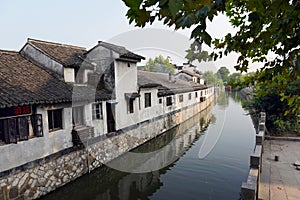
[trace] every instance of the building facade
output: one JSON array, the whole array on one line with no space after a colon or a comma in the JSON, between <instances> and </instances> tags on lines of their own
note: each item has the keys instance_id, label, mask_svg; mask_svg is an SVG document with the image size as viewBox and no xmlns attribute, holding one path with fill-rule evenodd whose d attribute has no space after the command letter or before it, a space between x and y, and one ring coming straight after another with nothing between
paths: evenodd
<instances>
[{"instance_id":1,"label":"building facade","mask_svg":"<svg viewBox=\"0 0 300 200\"><path fill-rule=\"evenodd\" d=\"M167 74L141 71L137 71L137 64L144 58L127 50L126 48L104 42L100 42L90 50L80 47L32 39L29 39L19 52L0 50L0 151L2 152L0 170L0 198L13 199L17 197L36 198L54 189L111 160L192 117L212 103L214 92L214 87L200 84L194 81L186 81L179 79L174 79ZM77 163L79 167L63 169L73 176L57 173L56 176L45 177L48 172L37 174L32 172L38 167L43 166L43 169L51 166L51 162L67 157L75 160L78 155L83 156ZM46 180L39 185L33 185L35 175ZM20 176L24 177L15 185L11 177ZM49 182L50 188L44 189ZM113 141L114 146L108 145Z\"/></svg>"}]
</instances>

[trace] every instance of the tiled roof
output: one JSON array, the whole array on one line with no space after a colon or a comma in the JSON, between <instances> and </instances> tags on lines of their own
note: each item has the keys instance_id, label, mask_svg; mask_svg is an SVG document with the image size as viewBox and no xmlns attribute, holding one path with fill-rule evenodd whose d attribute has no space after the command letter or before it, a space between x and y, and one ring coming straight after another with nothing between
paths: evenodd
<instances>
[{"instance_id":1,"label":"tiled roof","mask_svg":"<svg viewBox=\"0 0 300 200\"><path fill-rule=\"evenodd\" d=\"M178 73L184 73L191 76L199 77L200 79L200 75L194 72L192 72L187 70L183 70Z\"/></svg>"},{"instance_id":2,"label":"tiled roof","mask_svg":"<svg viewBox=\"0 0 300 200\"><path fill-rule=\"evenodd\" d=\"M153 86L153 87L157 86L159 91L158 95L162 96L172 94L180 93L208 88L205 86L191 82L189 82L179 79L169 81L169 74L165 73L150 72L146 71L138 70L138 83L139 87L148 87Z\"/></svg>"},{"instance_id":3,"label":"tiled roof","mask_svg":"<svg viewBox=\"0 0 300 200\"><path fill-rule=\"evenodd\" d=\"M73 95L77 100L81 100L89 98L86 87L80 90L78 89L73 93L73 87L59 79L55 76L32 63L20 55L20 53L13 51L8 51L0 50L0 107L7 107L20 105L33 104L48 103L71 102ZM111 97L106 91L102 90L101 91L97 91L96 100L104 99L108 99Z\"/></svg>"},{"instance_id":4,"label":"tiled roof","mask_svg":"<svg viewBox=\"0 0 300 200\"><path fill-rule=\"evenodd\" d=\"M120 58L129 58L137 60L142 60L146 59L144 57L127 50L125 47L120 46L113 44L101 41L99 41L97 46L100 45L107 48L112 50L118 53L119 55L120 53Z\"/></svg>"},{"instance_id":5,"label":"tiled roof","mask_svg":"<svg viewBox=\"0 0 300 200\"><path fill-rule=\"evenodd\" d=\"M79 67L83 60L83 55L86 51L86 49L82 47L75 46L57 43L38 40L28 38L28 43L32 45L53 59L65 66L68 66Z\"/></svg>"}]
</instances>

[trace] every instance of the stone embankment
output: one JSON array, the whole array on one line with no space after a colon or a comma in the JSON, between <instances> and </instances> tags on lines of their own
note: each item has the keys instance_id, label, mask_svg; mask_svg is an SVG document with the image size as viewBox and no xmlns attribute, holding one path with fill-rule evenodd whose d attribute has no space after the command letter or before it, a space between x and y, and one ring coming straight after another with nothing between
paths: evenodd
<instances>
[{"instance_id":1,"label":"stone embankment","mask_svg":"<svg viewBox=\"0 0 300 200\"><path fill-rule=\"evenodd\" d=\"M244 88L241 90L239 92L242 98L246 101L248 101L252 99L252 97L253 87L248 87Z\"/></svg>"},{"instance_id":2,"label":"stone embankment","mask_svg":"<svg viewBox=\"0 0 300 200\"><path fill-rule=\"evenodd\" d=\"M262 113L261 111L260 116L258 128L256 135L256 142L254 150L250 157L250 167L249 174L247 180L247 181L242 183L241 192L241 199L246 200L254 200L258 199L258 192L260 176L262 164L263 143L265 135L265 131L266 127L265 126L266 119L266 115L263 111Z\"/></svg>"},{"instance_id":3,"label":"stone embankment","mask_svg":"<svg viewBox=\"0 0 300 200\"><path fill-rule=\"evenodd\" d=\"M126 130L118 131L111 134L93 138L83 147L73 147L44 158L30 162L22 166L0 173L0 200L35 199L40 197L64 185L112 160L146 142L168 130L189 119L208 107L215 100L213 95L204 102L187 107L144 122L136 125Z\"/></svg>"}]
</instances>

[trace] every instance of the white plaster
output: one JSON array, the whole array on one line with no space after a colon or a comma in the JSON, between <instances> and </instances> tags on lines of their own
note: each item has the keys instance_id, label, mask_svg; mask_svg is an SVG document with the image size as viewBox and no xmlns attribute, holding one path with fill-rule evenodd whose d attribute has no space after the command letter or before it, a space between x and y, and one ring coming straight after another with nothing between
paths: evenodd
<instances>
[{"instance_id":1,"label":"white plaster","mask_svg":"<svg viewBox=\"0 0 300 200\"><path fill-rule=\"evenodd\" d=\"M65 66L64 71L64 78L65 82L67 82L74 83L75 81L75 75L74 68L66 68Z\"/></svg>"}]
</instances>

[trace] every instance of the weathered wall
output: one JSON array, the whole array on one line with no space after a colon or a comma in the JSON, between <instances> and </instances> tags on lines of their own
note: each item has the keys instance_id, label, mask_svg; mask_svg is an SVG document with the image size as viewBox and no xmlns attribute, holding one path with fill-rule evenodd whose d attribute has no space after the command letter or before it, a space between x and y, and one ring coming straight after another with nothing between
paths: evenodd
<instances>
[{"instance_id":1,"label":"weathered wall","mask_svg":"<svg viewBox=\"0 0 300 200\"><path fill-rule=\"evenodd\" d=\"M16 167L35 160L39 159L57 152L69 147L73 146L71 137L72 123L71 107L67 107L68 105L62 105L54 108L64 108L63 112L64 118L63 125L64 129L59 130L49 133L48 125L47 110L50 107L43 107L45 108L37 107L37 114L42 114L43 118L43 129L44 137L36 137L25 141L21 141L16 144L7 144L0 147L1 156L0 157L0 172Z\"/></svg>"},{"instance_id":2,"label":"weathered wall","mask_svg":"<svg viewBox=\"0 0 300 200\"><path fill-rule=\"evenodd\" d=\"M120 132L114 133L115 135L98 137L90 140L88 148L82 149L70 148L52 155L45 158L34 161L26 165L1 174L0 183L0 200L5 199L16 199L20 198L31 199L37 198L48 193L88 172L88 170L92 170L110 161L128 151L146 142L160 134L164 131L169 129L187 120L194 115L208 107L212 102L214 98L213 95L204 102L187 107L170 115L165 115L151 120L135 126L127 127L125 132Z\"/></svg>"},{"instance_id":3,"label":"weathered wall","mask_svg":"<svg viewBox=\"0 0 300 200\"><path fill-rule=\"evenodd\" d=\"M105 88L112 92L113 92L115 87L114 66L114 60L120 56L115 52L109 49L102 46L97 45L97 46L90 50L86 56L87 60L92 63L96 64L96 71L101 77L100 82L105 85Z\"/></svg>"},{"instance_id":4,"label":"weathered wall","mask_svg":"<svg viewBox=\"0 0 300 200\"><path fill-rule=\"evenodd\" d=\"M42 67L52 71L62 76L62 77L64 76L64 72L62 64L61 64L47 56L37 49L31 45L30 44L26 44L23 48L20 53L30 60Z\"/></svg>"},{"instance_id":5,"label":"weathered wall","mask_svg":"<svg viewBox=\"0 0 300 200\"><path fill-rule=\"evenodd\" d=\"M115 70L115 85L114 92L115 90L116 99L118 100L118 104L115 105L116 110L115 114L116 126L116 130L121 129L129 125L135 124L135 123L139 121L137 117L138 117L138 110L136 106L137 104L137 99L134 101L135 107L134 113L128 113L127 108L127 101L125 98L125 93L134 93L138 92L137 83L137 68L135 63L129 63L124 62L120 61L115 61L114 67L115 66L114 72Z\"/></svg>"}]
</instances>

